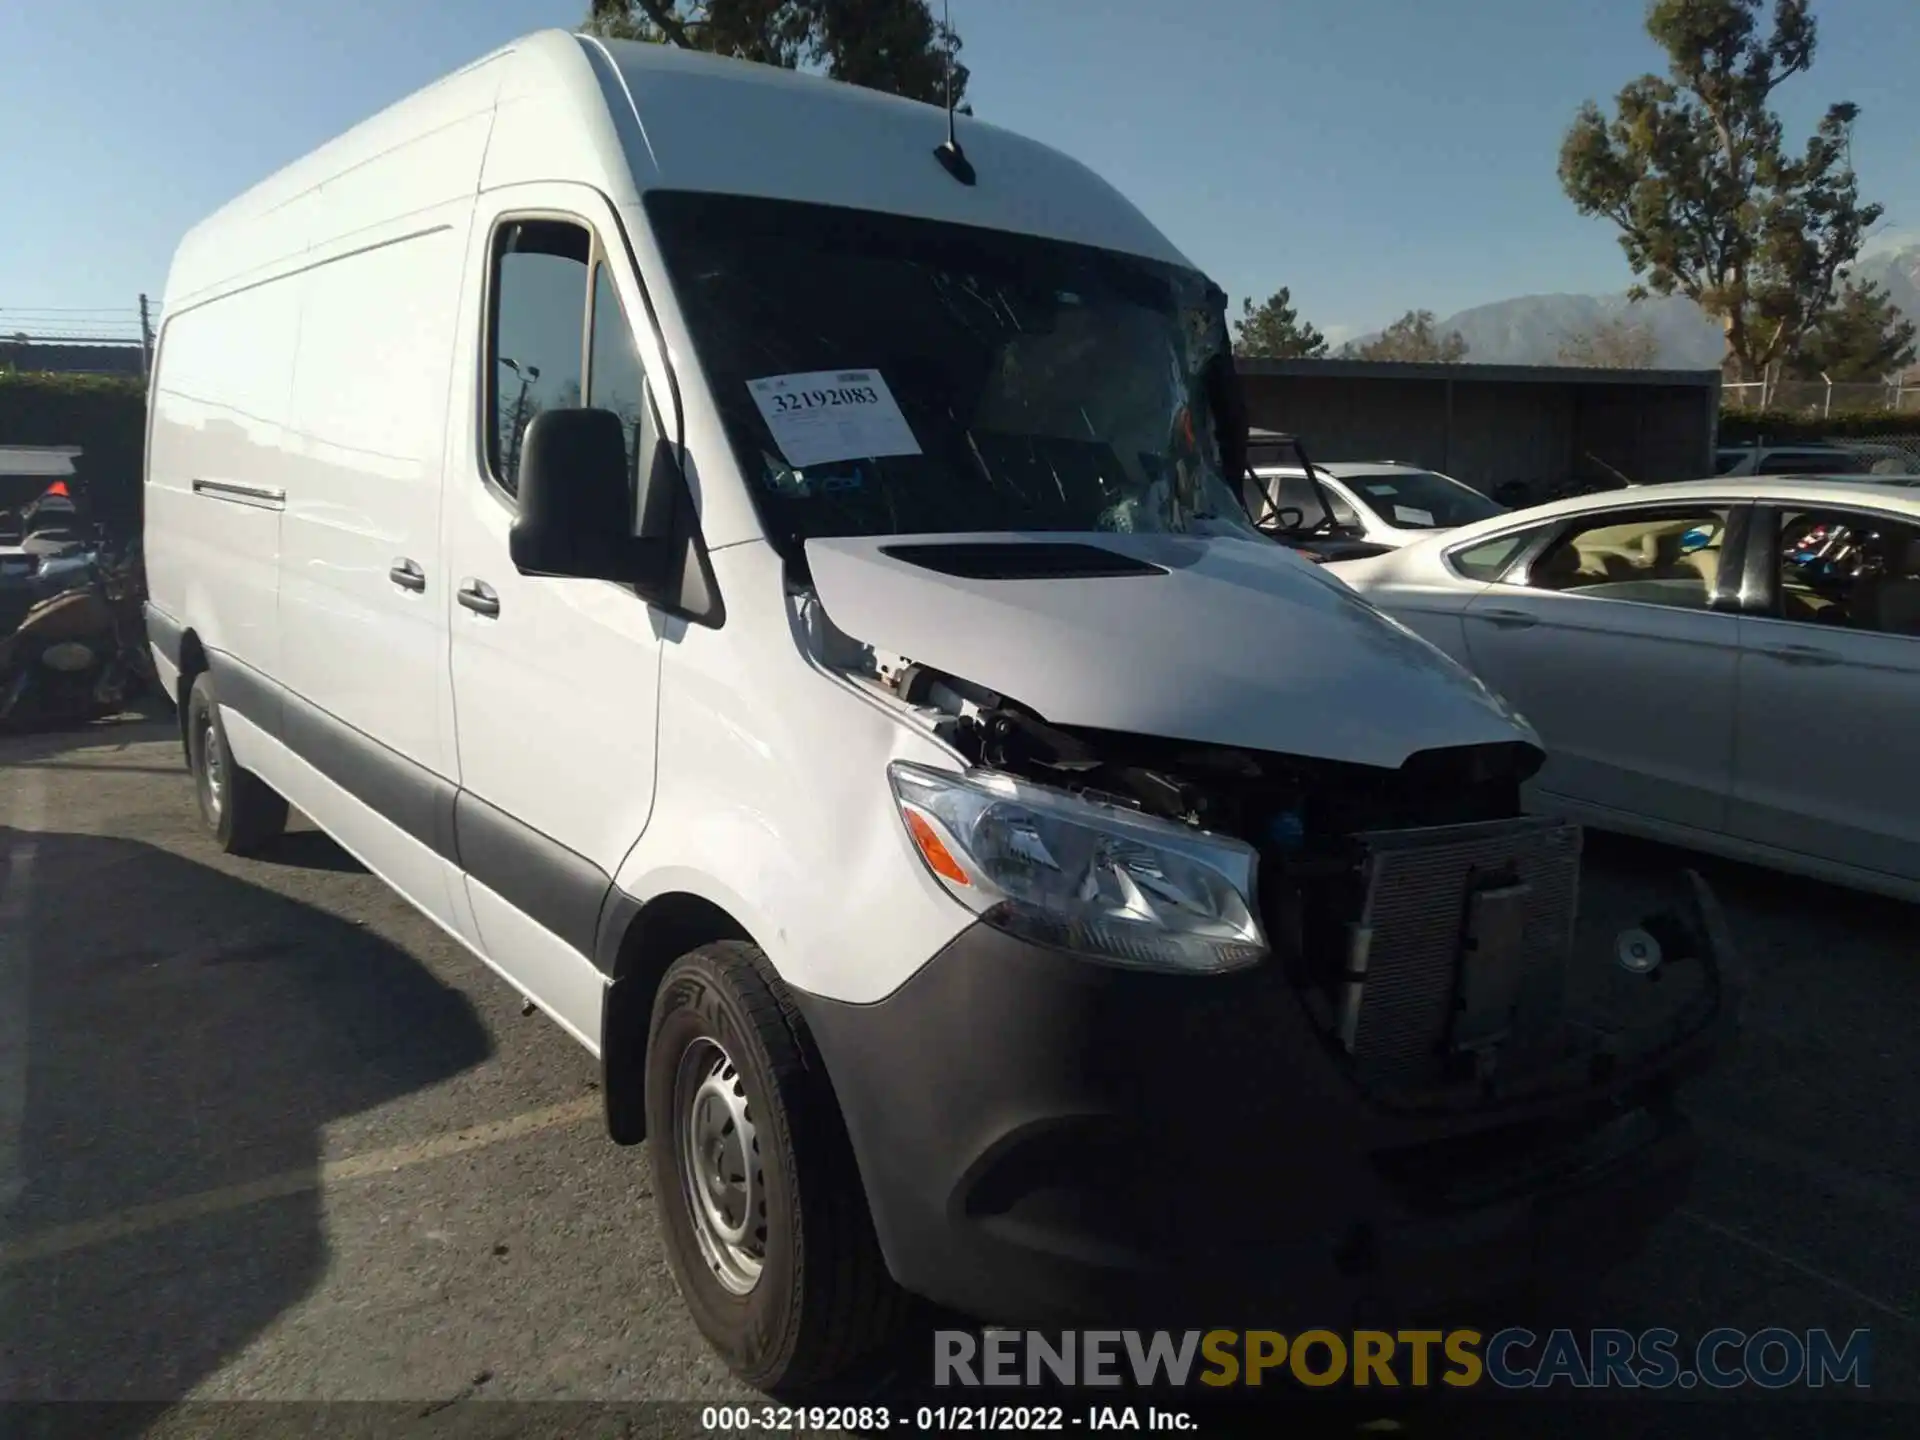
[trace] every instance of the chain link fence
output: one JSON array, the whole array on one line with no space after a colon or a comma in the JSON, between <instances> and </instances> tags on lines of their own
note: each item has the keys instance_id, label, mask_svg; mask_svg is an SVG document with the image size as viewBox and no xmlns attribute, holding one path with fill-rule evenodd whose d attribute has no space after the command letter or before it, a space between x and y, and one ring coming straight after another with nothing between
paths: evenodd
<instances>
[{"instance_id":1,"label":"chain link fence","mask_svg":"<svg viewBox=\"0 0 1920 1440\"><path fill-rule=\"evenodd\" d=\"M1759 381L1722 383L1722 405L1737 409L1792 413L1816 418L1847 412L1883 411L1914 414L1920 428L1920 381L1872 382L1834 382L1775 378Z\"/></svg>"},{"instance_id":2,"label":"chain link fence","mask_svg":"<svg viewBox=\"0 0 1920 1440\"><path fill-rule=\"evenodd\" d=\"M1770 438L1763 434L1720 445L1718 470L1723 474L1856 474L1869 477L1910 477L1920 483L1920 424L1913 433L1860 436L1820 433L1817 426L1791 435Z\"/></svg>"}]
</instances>

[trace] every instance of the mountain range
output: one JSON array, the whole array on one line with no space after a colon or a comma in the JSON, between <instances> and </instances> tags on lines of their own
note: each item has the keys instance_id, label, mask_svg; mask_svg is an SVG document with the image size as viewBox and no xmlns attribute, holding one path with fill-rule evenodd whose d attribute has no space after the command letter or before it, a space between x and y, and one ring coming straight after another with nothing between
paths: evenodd
<instances>
[{"instance_id":1,"label":"mountain range","mask_svg":"<svg viewBox=\"0 0 1920 1440\"><path fill-rule=\"evenodd\" d=\"M1627 316L1649 327L1659 346L1657 368L1710 369L1719 366L1724 348L1720 326L1683 297L1654 298L1631 304L1624 293L1615 295L1546 294L1511 298L1467 309L1438 322L1438 332L1458 331L1468 343L1468 363L1555 364L1562 345L1572 336L1591 332L1600 321ZM1883 285L1906 316L1920 321L1920 243L1863 256L1852 269L1852 278Z\"/></svg>"}]
</instances>

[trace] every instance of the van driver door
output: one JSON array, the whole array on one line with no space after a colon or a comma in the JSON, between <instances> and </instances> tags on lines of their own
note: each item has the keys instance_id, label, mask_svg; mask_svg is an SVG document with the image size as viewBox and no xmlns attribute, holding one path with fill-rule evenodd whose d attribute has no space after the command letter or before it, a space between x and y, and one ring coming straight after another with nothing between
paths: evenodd
<instances>
[{"instance_id":1,"label":"van driver door","mask_svg":"<svg viewBox=\"0 0 1920 1440\"><path fill-rule=\"evenodd\" d=\"M600 911L620 862L646 826L653 798L662 618L629 588L604 581L521 575L508 557L508 531L515 517L520 447L528 424L542 409L588 406L616 411L628 427L630 467L662 424L633 322L647 316L617 216L596 191L578 185L540 184L483 192L469 260L465 345L471 398L444 494L450 669L462 785L454 824L482 953L590 1048L597 1049L604 980L593 959Z\"/></svg>"}]
</instances>

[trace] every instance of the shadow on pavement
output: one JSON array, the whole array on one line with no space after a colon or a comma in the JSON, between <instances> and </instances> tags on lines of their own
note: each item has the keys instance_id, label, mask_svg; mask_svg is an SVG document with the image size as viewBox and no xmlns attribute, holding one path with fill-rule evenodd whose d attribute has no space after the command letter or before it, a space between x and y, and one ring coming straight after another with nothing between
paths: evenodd
<instances>
[{"instance_id":1,"label":"shadow on pavement","mask_svg":"<svg viewBox=\"0 0 1920 1440\"><path fill-rule=\"evenodd\" d=\"M328 1262L318 1186L323 1126L450 1078L488 1058L491 1042L467 1000L374 933L167 851L127 840L0 829L0 864L19 866L15 842L32 845L30 877L18 877L0 944L0 1004L22 1011L0 1051L0 1172L18 1188L0 1231L0 1400L172 1401L183 1397L315 1286ZM146 1424L134 1410L117 1433L134 1433ZM17 1145L8 1145L9 1115L21 1119ZM173 1202L170 1216L142 1209Z\"/></svg>"},{"instance_id":2,"label":"shadow on pavement","mask_svg":"<svg viewBox=\"0 0 1920 1440\"><path fill-rule=\"evenodd\" d=\"M266 843L250 856L255 862L298 869L339 873L365 873L365 867L324 832L313 828L288 831Z\"/></svg>"},{"instance_id":3,"label":"shadow on pavement","mask_svg":"<svg viewBox=\"0 0 1920 1440\"><path fill-rule=\"evenodd\" d=\"M1712 885L1725 907L1747 985L1737 1039L1698 1088L1694 1110L1748 1146L1850 1167L1854 1180L1816 1175L1826 1187L1872 1184L1906 1197L1904 1222L1887 1209L1878 1225L1853 1230L1822 1210L1807 1226L1839 1273L1857 1272L1866 1238L1889 1222L1908 1234L1920 1210L1920 1125L1911 1099L1920 1080L1920 1053L1910 1041L1920 990L1913 938L1920 908L1903 901L1623 837L1589 833L1584 900L1595 915L1620 914L1616 896L1650 877L1691 865ZM1910 1248L1903 1266L1881 1271L1881 1282L1893 1296L1916 1294L1899 1270L1920 1281ZM1781 1200L1770 1179L1754 1175L1755 1198L1770 1193L1774 1204L1760 1207L1779 1220Z\"/></svg>"},{"instance_id":4,"label":"shadow on pavement","mask_svg":"<svg viewBox=\"0 0 1920 1440\"><path fill-rule=\"evenodd\" d=\"M178 750L180 731L173 709L162 700L149 698L123 715L65 729L18 733L0 732L0 763L9 765L53 760L64 757L84 758L84 751L114 749L134 744L171 740Z\"/></svg>"}]
</instances>

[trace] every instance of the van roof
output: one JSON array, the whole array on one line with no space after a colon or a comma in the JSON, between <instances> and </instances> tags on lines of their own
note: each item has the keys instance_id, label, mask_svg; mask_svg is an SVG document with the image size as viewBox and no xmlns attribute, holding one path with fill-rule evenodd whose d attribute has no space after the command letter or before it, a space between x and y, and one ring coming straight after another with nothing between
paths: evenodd
<instances>
[{"instance_id":1,"label":"van roof","mask_svg":"<svg viewBox=\"0 0 1920 1440\"><path fill-rule=\"evenodd\" d=\"M976 185L960 184L933 158L948 126L945 109L812 75L677 48L548 30L523 37L398 102L269 177L196 226L182 242L168 286L168 308L287 266L310 247L314 205L323 186L354 211L349 229L398 218L366 207L422 209L483 190L534 180L572 180L595 185L617 203L632 203L652 189L694 190L807 201L1040 235L1191 265L1131 202L1081 163L1045 145L969 116L956 117L957 138L977 171ZM369 175L409 147L423 156L402 185L376 185Z\"/></svg>"},{"instance_id":2,"label":"van roof","mask_svg":"<svg viewBox=\"0 0 1920 1440\"><path fill-rule=\"evenodd\" d=\"M1191 264L1128 199L1082 163L1044 144L973 117L955 116L956 137L978 174L973 187L957 182L932 155L948 136L945 108L807 74L665 46L627 41L605 44L632 94L654 165L651 177L635 155L635 173L643 188L700 189L824 203L1030 233ZM713 123L717 108L727 123Z\"/></svg>"}]
</instances>

